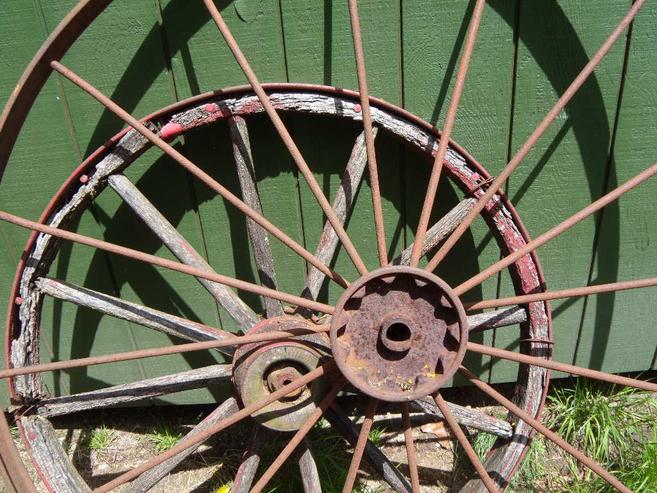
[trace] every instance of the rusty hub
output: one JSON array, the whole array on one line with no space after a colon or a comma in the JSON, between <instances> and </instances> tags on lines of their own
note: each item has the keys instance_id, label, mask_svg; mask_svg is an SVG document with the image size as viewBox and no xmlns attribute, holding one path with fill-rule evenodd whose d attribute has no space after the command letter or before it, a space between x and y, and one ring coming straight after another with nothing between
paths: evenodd
<instances>
[{"instance_id":1,"label":"rusty hub","mask_svg":"<svg viewBox=\"0 0 657 493\"><path fill-rule=\"evenodd\" d=\"M358 389L375 398L388 401L408 401L434 393L456 372L464 356L468 330L465 312L460 301L447 284L436 276L420 269L399 266L382 268L372 272L351 285L338 302L331 326L331 345L336 362L344 375Z\"/></svg>"},{"instance_id":2,"label":"rusty hub","mask_svg":"<svg viewBox=\"0 0 657 493\"><path fill-rule=\"evenodd\" d=\"M274 343L264 342L240 346L234 355L233 364L234 382L239 396L245 406L258 402L305 374L318 367L330 354L329 341L325 334L312 334L304 336L297 336L292 340L279 340ZM302 387L253 414L257 421L268 428L279 431L293 431L298 429L308 418L327 391L326 381L318 379L308 386ZM278 317L263 321L249 330L247 334L252 334L285 330L312 329L315 325L306 320L294 317Z\"/></svg>"}]
</instances>

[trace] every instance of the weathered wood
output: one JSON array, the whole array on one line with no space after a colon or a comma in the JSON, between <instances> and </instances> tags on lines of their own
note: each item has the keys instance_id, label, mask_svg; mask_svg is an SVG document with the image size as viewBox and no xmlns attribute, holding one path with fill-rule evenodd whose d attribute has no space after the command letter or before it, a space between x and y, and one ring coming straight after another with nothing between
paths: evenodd
<instances>
[{"instance_id":1,"label":"weathered wood","mask_svg":"<svg viewBox=\"0 0 657 493\"><path fill-rule=\"evenodd\" d=\"M298 462L304 493L322 493L322 489L317 466L309 441L306 437L299 446L299 454Z\"/></svg>"},{"instance_id":2,"label":"weathered wood","mask_svg":"<svg viewBox=\"0 0 657 493\"><path fill-rule=\"evenodd\" d=\"M142 493L148 491L172 471L188 457L194 453L202 444L198 444L183 451L179 454L151 469L129 484L126 491L132 493ZM236 413L239 409L236 399L231 396L205 418L188 433L183 439L193 437L210 427Z\"/></svg>"},{"instance_id":3,"label":"weathered wood","mask_svg":"<svg viewBox=\"0 0 657 493\"><path fill-rule=\"evenodd\" d=\"M527 321L527 311L524 307L518 306L514 306L468 316L467 318L470 332L474 332L479 331L522 323Z\"/></svg>"},{"instance_id":4,"label":"weathered wood","mask_svg":"<svg viewBox=\"0 0 657 493\"><path fill-rule=\"evenodd\" d=\"M510 438L513 434L513 427L509 422L496 418L492 417L481 412L448 402L447 404L459 425L471 427L503 438ZM443 415L430 397L414 400L413 404L424 412L435 416L440 419L444 419Z\"/></svg>"},{"instance_id":5,"label":"weathered wood","mask_svg":"<svg viewBox=\"0 0 657 493\"><path fill-rule=\"evenodd\" d=\"M249 447L246 451L235 476L233 484L231 488L231 493L248 493L253 483L261 458L261 451L266 438L270 434L258 424L254 426Z\"/></svg>"},{"instance_id":6,"label":"weathered wood","mask_svg":"<svg viewBox=\"0 0 657 493\"><path fill-rule=\"evenodd\" d=\"M31 457L35 464L48 479L50 488L58 493L82 493L91 491L69 459L51 423L45 418L35 415L20 417L21 424L25 431L25 435L30 443L30 451Z\"/></svg>"},{"instance_id":7,"label":"weathered wood","mask_svg":"<svg viewBox=\"0 0 657 493\"><path fill-rule=\"evenodd\" d=\"M466 198L458 204L443 217L427 230L424 244L421 251L421 256L427 255L430 252L457 227L472 208L476 202L476 198ZM410 260L413 244L412 242L401 254L391 262L396 265L408 265Z\"/></svg>"},{"instance_id":8,"label":"weathered wood","mask_svg":"<svg viewBox=\"0 0 657 493\"><path fill-rule=\"evenodd\" d=\"M255 170L247 125L243 117L235 116L228 119L233 150L243 201L257 212L262 214L262 206L256 183ZM261 284L272 289L277 289L277 283L273 257L267 231L250 218L246 218L248 231L251 242ZM284 315L283 307L280 301L264 297L266 313L268 318Z\"/></svg>"},{"instance_id":9,"label":"weathered wood","mask_svg":"<svg viewBox=\"0 0 657 493\"><path fill-rule=\"evenodd\" d=\"M390 486L396 493L411 493L412 489L405 477L399 472L395 466L376 445L368 439L364 451L364 455L373 467ZM329 421L335 430L354 446L358 440L359 430L353 423L347 414L335 404L325 412L325 418Z\"/></svg>"},{"instance_id":10,"label":"weathered wood","mask_svg":"<svg viewBox=\"0 0 657 493\"><path fill-rule=\"evenodd\" d=\"M367 163L367 155L365 147L364 131L357 138L353 147L352 152L334 199L333 208L341 223L344 223L354 203L354 199L361 184L365 167ZM326 220L315 254L318 258L328 264L332 261L338 244L338 236L330 223ZM306 280L306 287L301 296L316 299L326 276L315 267L311 267ZM378 131L375 127L373 132L375 139Z\"/></svg>"},{"instance_id":11,"label":"weathered wood","mask_svg":"<svg viewBox=\"0 0 657 493\"><path fill-rule=\"evenodd\" d=\"M58 280L47 278L39 278L36 282L38 289L42 292L55 298L63 300L125 320L180 338L193 341L203 341L219 339L233 336L230 333L147 307L88 289ZM226 354L233 354L233 349L229 347L219 349Z\"/></svg>"},{"instance_id":12,"label":"weathered wood","mask_svg":"<svg viewBox=\"0 0 657 493\"><path fill-rule=\"evenodd\" d=\"M205 259L198 253L176 229L138 189L128 178L121 174L115 174L108 178L109 185L133 210L179 260L188 265L213 273L215 272ZM238 297L236 293L226 286L204 279L197 279L228 312L240 326L245 330L254 325L258 319L257 315Z\"/></svg>"},{"instance_id":13,"label":"weathered wood","mask_svg":"<svg viewBox=\"0 0 657 493\"><path fill-rule=\"evenodd\" d=\"M49 417L118 405L191 389L219 384L232 376L232 365L213 365L210 366L169 375L77 394L45 399L40 402L37 410L39 415Z\"/></svg>"}]
</instances>

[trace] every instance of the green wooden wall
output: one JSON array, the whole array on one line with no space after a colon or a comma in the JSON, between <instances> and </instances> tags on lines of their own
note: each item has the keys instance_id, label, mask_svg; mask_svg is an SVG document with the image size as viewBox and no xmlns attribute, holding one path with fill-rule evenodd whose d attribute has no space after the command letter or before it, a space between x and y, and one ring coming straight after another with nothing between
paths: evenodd
<instances>
[{"instance_id":1,"label":"green wooden wall","mask_svg":"<svg viewBox=\"0 0 657 493\"><path fill-rule=\"evenodd\" d=\"M532 236L539 234L656 160L657 152L657 58L654 54L656 5L648 1L627 37L622 38L506 186ZM489 0L453 136L494 174L500 170L630 7L631 0ZM246 82L199 0L116 0L65 57L64 63L139 117L173 102L205 91ZM407 109L438 126L443 121L473 2L458 0L361 0L360 6L371 93ZM319 83L349 88L357 88L346 0L238 0L219 2L226 19L261 80ZM71 84L53 76L37 101L21 135L0 188L0 209L37 219L51 195L84 157L123 127L119 121ZM657 272L655 183L649 183L538 251L552 289L652 276ZM657 289L553 303L556 359L616 372L654 368L657 334L652 323ZM160 153L150 150L127 173L218 272L256 280L244 219ZM65 246L50 275L189 318L234 329L232 322L195 280L76 246ZM316 247L324 217L266 118L257 117L249 124L263 206L268 217L311 251ZM170 344L169 337L49 299L44 309L43 359L59 359ZM36 49L75 3L71 0L3 0L0 21L0 105L4 103ZM389 247L397 253L412 241L423 197L416 184L428 178L429 166L390 138L377 138ZM327 195L333 195L359 127L298 117L285 119ZM46 382L53 393L68 392L164 374L217 358L206 354L146 360L55 375ZM109 189L81 219L77 231L170 258L169 254ZM219 125L193 133L175 145L228 188L239 190L226 126ZM499 258L499 251L481 223L476 225L442 267L441 274L453 282L463 280ZM363 185L347 229L369 266L377 264L368 184ZM6 300L27 233L0 223L0 300ZM275 240L271 241L281 289L293 293L301 290L306 266ZM476 358L469 363L495 383L514 378L515 365ZM510 294L508 275L489 280L469 295L474 299ZM500 328L483 339L500 347L515 348L515 331ZM436 217L458 201L456 192L446 184L441 187ZM177 402L201 402L214 397L205 390L178 395ZM335 268L354 279L356 271L342 251ZM256 310L262 310L259 299L245 295ZM331 287L325 294L333 301L340 293Z\"/></svg>"}]
</instances>

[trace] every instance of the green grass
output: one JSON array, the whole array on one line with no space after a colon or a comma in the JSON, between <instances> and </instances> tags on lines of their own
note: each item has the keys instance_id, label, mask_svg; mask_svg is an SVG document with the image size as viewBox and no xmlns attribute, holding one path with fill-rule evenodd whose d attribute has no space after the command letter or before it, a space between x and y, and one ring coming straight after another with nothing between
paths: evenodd
<instances>
[{"instance_id":1,"label":"green grass","mask_svg":"<svg viewBox=\"0 0 657 493\"><path fill-rule=\"evenodd\" d=\"M91 430L86 441L86 447L88 450L99 451L107 449L114 441L116 437L113 431L103 424L98 428Z\"/></svg>"},{"instance_id":2,"label":"green grass","mask_svg":"<svg viewBox=\"0 0 657 493\"><path fill-rule=\"evenodd\" d=\"M657 492L657 422L657 400L652 395L630 388L619 388L603 389L584 380L578 380L574 387L556 389L548 400L548 424L567 440L615 475L632 491L642 493ZM603 480L568 456L567 459L572 476L562 485L561 490L566 493L609 493L616 491Z\"/></svg>"},{"instance_id":3,"label":"green grass","mask_svg":"<svg viewBox=\"0 0 657 493\"><path fill-rule=\"evenodd\" d=\"M165 452L175 446L178 441L182 438L183 434L175 431L170 427L166 425L162 425L148 434L148 438L154 446L156 452L159 453Z\"/></svg>"},{"instance_id":4,"label":"green grass","mask_svg":"<svg viewBox=\"0 0 657 493\"><path fill-rule=\"evenodd\" d=\"M573 388L557 388L552 395L548 397L549 413L548 425L570 443L584 450L599 462L609 463L620 457L619 452L627 448L627 444L633 442L634 438L644 433L646 427L650 427L657 413L657 400L648 394L631 388L613 389L606 392L585 380L578 380Z\"/></svg>"},{"instance_id":5,"label":"green grass","mask_svg":"<svg viewBox=\"0 0 657 493\"><path fill-rule=\"evenodd\" d=\"M14 426L10 426L10 431L11 435L14 440L18 439L20 434L17 426L13 425Z\"/></svg>"},{"instance_id":6,"label":"green grass","mask_svg":"<svg viewBox=\"0 0 657 493\"><path fill-rule=\"evenodd\" d=\"M372 427L369 433L368 438L374 445L378 447L382 444L384 435L387 429L383 428Z\"/></svg>"}]
</instances>

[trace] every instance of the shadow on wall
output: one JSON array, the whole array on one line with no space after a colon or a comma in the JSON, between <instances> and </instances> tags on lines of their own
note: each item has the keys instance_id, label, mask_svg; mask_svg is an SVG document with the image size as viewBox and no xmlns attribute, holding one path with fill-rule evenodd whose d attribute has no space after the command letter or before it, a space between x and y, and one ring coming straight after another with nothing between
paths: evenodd
<instances>
[{"instance_id":1,"label":"shadow on wall","mask_svg":"<svg viewBox=\"0 0 657 493\"><path fill-rule=\"evenodd\" d=\"M572 24L556 2L541 2L541 15L524 21L518 37L545 73L556 93L561 94L589 58ZM544 167L566 131L571 128L578 142L587 177L590 196L597 199L601 192L600 168L608 161L607 151L611 141L611 132L599 84L593 76L569 106L569 117L566 124L547 147L546 152L512 199L518 199L525 194L538 173ZM171 61L152 56L161 49L162 33L156 25L148 34L133 60L120 79L110 97L131 112L155 80L169 65ZM164 24L174 21L180 27L173 43L168 45L170 57L180 53L190 86L197 92L214 88L199 88L187 42L201 27L210 21L202 3L183 0L172 0L163 11ZM123 272L117 283L128 283L145 304L192 319L198 319L197 315L155 269L142 265ZM210 193L190 185L194 202L167 200L171 181L168 174L172 165L166 158L159 158L136 184L165 214L175 226L187 212L213 197ZM614 294L603 295L596 306L594 345L589 366L600 367L604 358L613 310ZM608 236L613 239L597 246L598 264L598 277L591 282L607 282L615 279L618 271L618 234ZM72 357L88 355L100 319L97 315L79 312L75 321L74 336L79 343L73 350ZM112 217L103 216L102 210L97 210L97 219L107 230L106 239L126 244L126 224L136 221L126 206L121 206ZM439 87L434 114L436 120L446 103L448 82L453 77L469 19L465 16L442 83ZM105 112L100 119L91 138L87 155L122 128L111 113ZM248 240L244 219L232 211L229 215L230 229L235 252L248 251ZM107 259L99 252L91 265L85 285L105 292L120 291L121 286L96 286L94 270L107 268ZM221 169L208 160L199 164L236 192L236 177L233 170ZM293 167L280 165L286 159L280 156L280 161L257 161L259 179L271 177ZM559 41L570 56L557 59L558 46L546 46L541 35L546 26L559 26ZM495 0L488 3L514 30L518 29L517 11L502 6L505 0ZM235 254L233 258L236 274L247 280L256 281L249 257ZM619 219L618 205L614 204L605 210L606 225L617 232ZM333 25L328 1L324 11L327 51L331 46ZM312 167L327 176L341 173L345 160L333 160L334 166ZM64 278L70 260L66 246L60 255L57 276ZM88 388L87 376L77 372L71 383L71 391L78 391L77 386ZM329 50L325 55L325 83L331 85L331 54ZM402 217L406 206L397 196L387 196ZM155 240L140 243L139 248L153 253L160 245ZM442 202L446 206L457 202L453 190L444 190L448 198ZM608 180L609 189L616 184L615 171L611 165ZM477 251L471 236L467 241L470 255ZM415 218L404 219L409 229L415 229ZM185 152L192 152L193 139L184 145ZM250 303L259 308L259 300L246 297ZM226 8L231 2L220 2L219 7ZM563 304L558 311L567 309L568 304ZM477 269L478 265L470 265L467 269ZM154 292L151 286L158 286L158 293Z\"/></svg>"}]
</instances>

